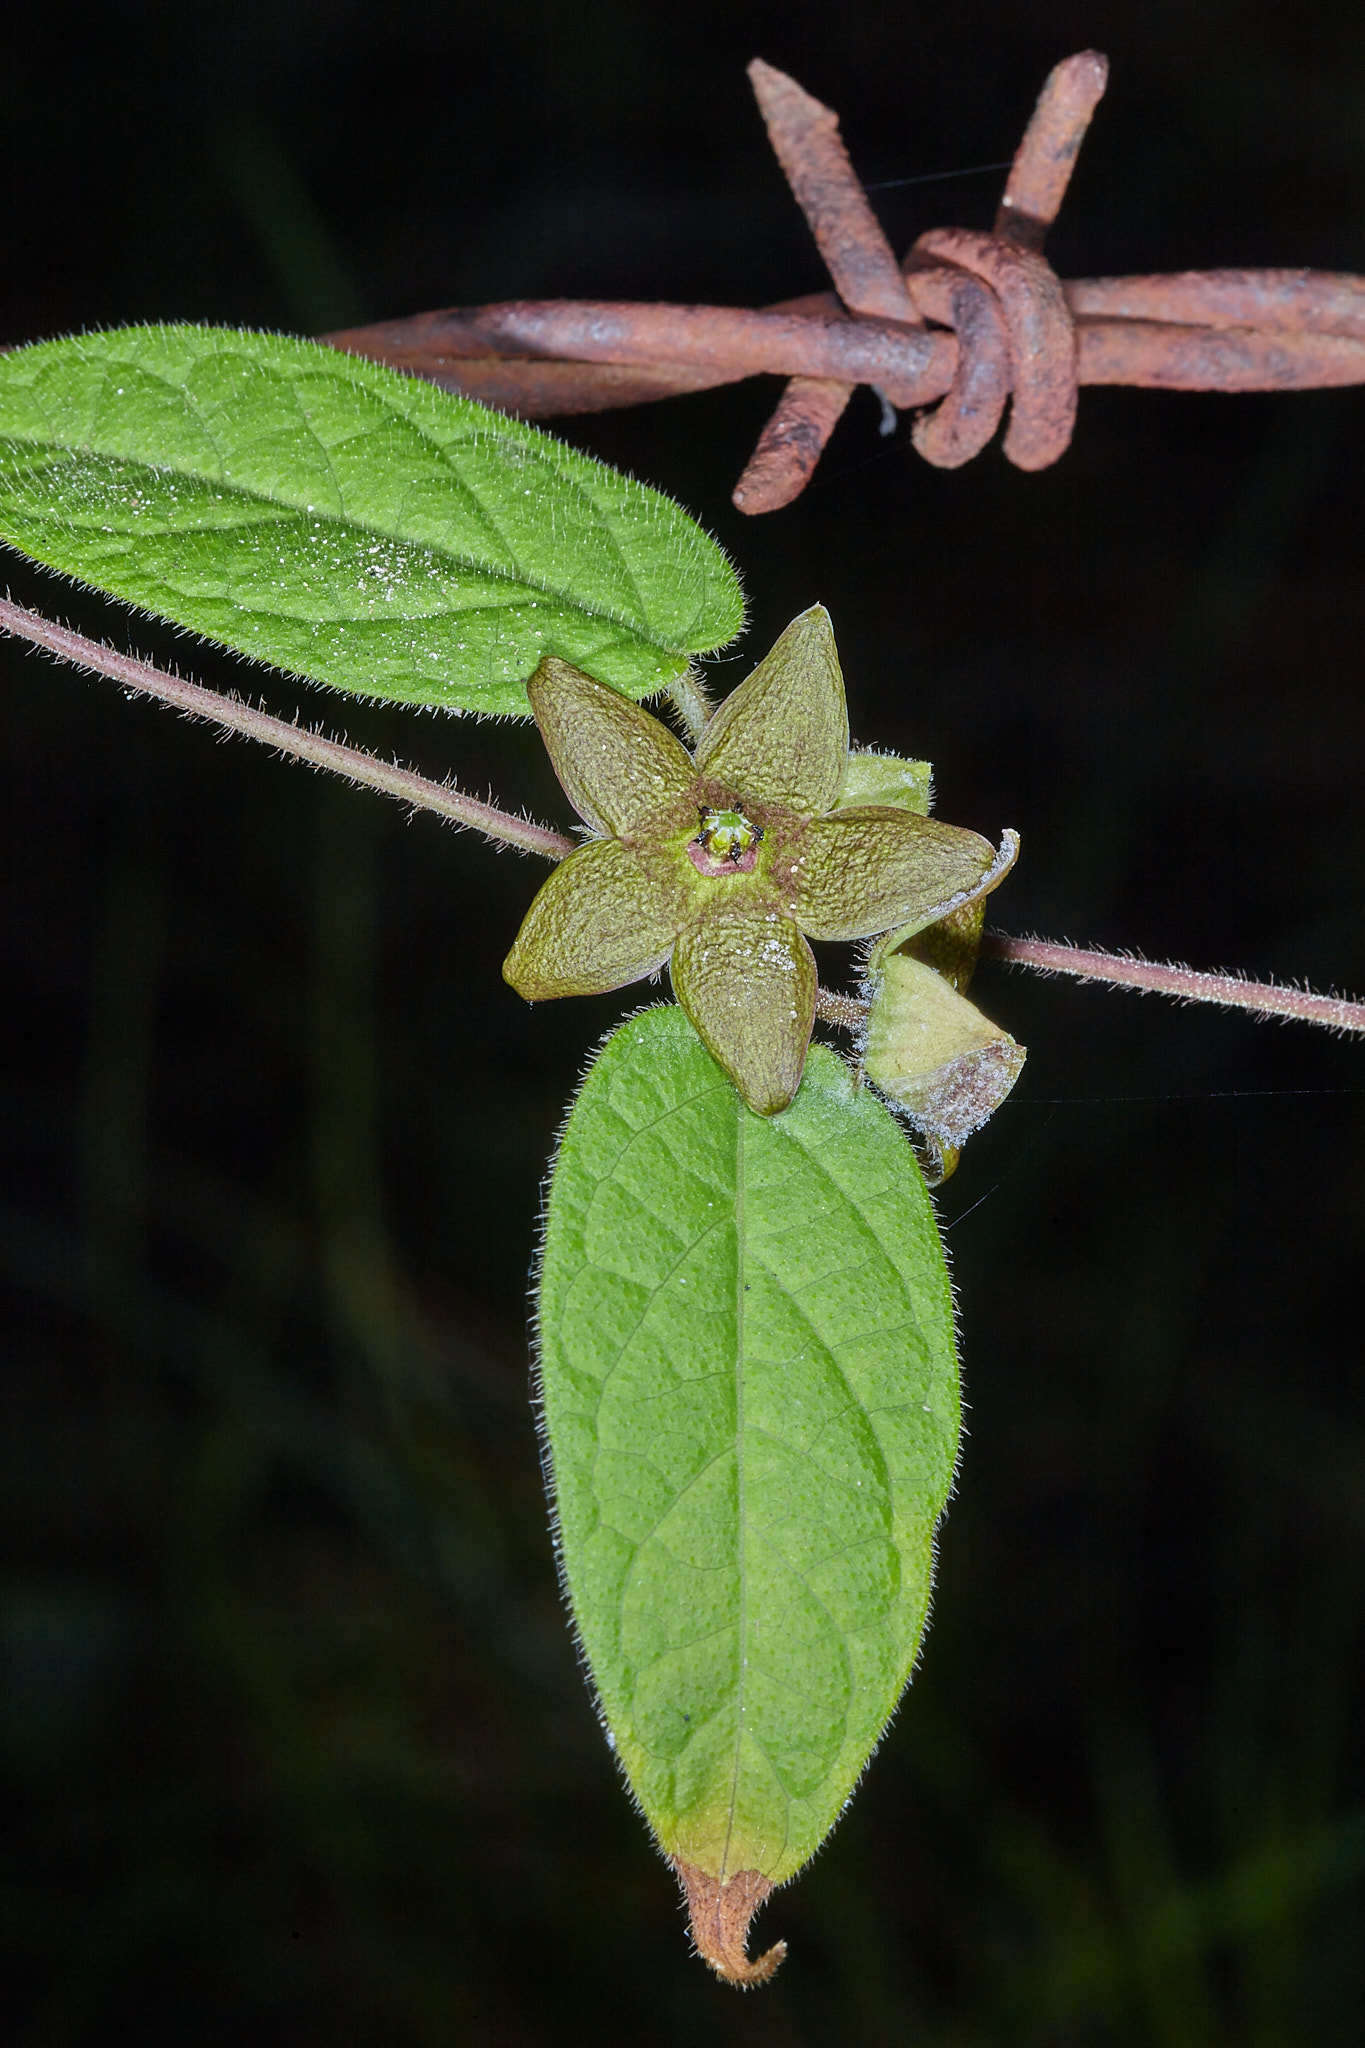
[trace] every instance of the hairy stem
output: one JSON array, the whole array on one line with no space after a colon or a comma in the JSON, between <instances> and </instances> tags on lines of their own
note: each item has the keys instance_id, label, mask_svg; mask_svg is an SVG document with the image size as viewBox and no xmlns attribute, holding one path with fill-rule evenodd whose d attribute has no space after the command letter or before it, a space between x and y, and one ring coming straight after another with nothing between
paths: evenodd
<instances>
[{"instance_id":1,"label":"hairy stem","mask_svg":"<svg viewBox=\"0 0 1365 2048\"><path fill-rule=\"evenodd\" d=\"M1046 973L1063 973L1115 987L1162 993L1182 1001L1212 1003L1305 1022L1342 1032L1365 1033L1365 1004L1339 996L1319 994L1308 990L1252 981L1239 976L1203 973L1178 964L1151 962L1050 941L1016 937L988 929L982 937L982 954Z\"/></svg>"},{"instance_id":2,"label":"hairy stem","mask_svg":"<svg viewBox=\"0 0 1365 2048\"><path fill-rule=\"evenodd\" d=\"M712 707L706 695L699 676L690 668L668 685L666 693L694 748L699 741L711 714Z\"/></svg>"},{"instance_id":3,"label":"hairy stem","mask_svg":"<svg viewBox=\"0 0 1365 2048\"><path fill-rule=\"evenodd\" d=\"M575 849L576 841L550 828L480 801L447 783L439 783L326 736L268 714L239 699L184 680L139 659L100 644L0 596L0 630L24 639L79 667L108 676L124 689L155 698L192 717L201 717L224 729L258 741L281 753L440 816L459 827L478 831L490 840L557 860Z\"/></svg>"},{"instance_id":4,"label":"hairy stem","mask_svg":"<svg viewBox=\"0 0 1365 2048\"><path fill-rule=\"evenodd\" d=\"M437 815L462 828L478 831L491 841L558 860L574 850L577 842L565 835L312 730L306 729L96 642L0 596L0 629L79 667L108 676L126 690L150 696L183 712L267 745L284 754ZM1365 1034L1365 1004L1347 998L1101 952L1072 945L987 931L982 938L982 954L1044 973L1063 973L1115 987L1161 993L1186 1002L1207 1002L1300 1021L1343 1032ZM821 1018L855 1034L866 1024L866 1003L820 989L816 1008ZM705 698L683 679L673 686L675 704L688 725L704 717Z\"/></svg>"},{"instance_id":5,"label":"hairy stem","mask_svg":"<svg viewBox=\"0 0 1365 2048\"><path fill-rule=\"evenodd\" d=\"M832 992L822 986L817 989L816 1015L823 1020L856 1035L865 1029L869 1007L868 1003L857 998Z\"/></svg>"}]
</instances>

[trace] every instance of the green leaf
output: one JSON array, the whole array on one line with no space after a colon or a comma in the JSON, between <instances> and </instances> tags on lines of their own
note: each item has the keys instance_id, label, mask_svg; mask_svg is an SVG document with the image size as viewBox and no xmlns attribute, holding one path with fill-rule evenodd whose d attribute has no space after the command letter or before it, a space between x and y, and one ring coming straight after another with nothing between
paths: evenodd
<instances>
[{"instance_id":1,"label":"green leaf","mask_svg":"<svg viewBox=\"0 0 1365 2048\"><path fill-rule=\"evenodd\" d=\"M0 535L37 560L236 650L312 680L372 696L482 712L527 714L524 683L546 653L565 658L633 698L659 690L697 654L727 643L743 623L740 586L721 549L671 501L521 423L365 360L304 341L234 330L161 325L36 344L0 356Z\"/></svg>"},{"instance_id":2,"label":"green leaf","mask_svg":"<svg viewBox=\"0 0 1365 2048\"><path fill-rule=\"evenodd\" d=\"M653 1008L621 1025L595 1060L567 1124L551 1183L540 1286L540 1387L564 1578L610 1737L637 1799L667 1855L727 1886L748 1872L779 1884L803 1866L838 1817L909 1678L926 1617L936 1523L948 1496L958 1448L959 1406L949 1282L933 1213L908 1144L893 1119L829 1049L814 1047L792 1107L769 1119L748 1111L675 1008Z\"/></svg>"}]
</instances>

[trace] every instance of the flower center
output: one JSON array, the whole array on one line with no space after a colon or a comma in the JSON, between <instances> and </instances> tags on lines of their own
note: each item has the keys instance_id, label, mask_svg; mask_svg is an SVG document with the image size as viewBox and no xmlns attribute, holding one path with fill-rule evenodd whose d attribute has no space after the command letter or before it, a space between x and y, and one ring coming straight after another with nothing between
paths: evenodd
<instances>
[{"instance_id":1,"label":"flower center","mask_svg":"<svg viewBox=\"0 0 1365 2048\"><path fill-rule=\"evenodd\" d=\"M688 845L688 855L699 873L709 876L752 872L756 864L758 845L764 837L763 827L755 824L739 809L704 809L699 812L700 827L697 835Z\"/></svg>"}]
</instances>

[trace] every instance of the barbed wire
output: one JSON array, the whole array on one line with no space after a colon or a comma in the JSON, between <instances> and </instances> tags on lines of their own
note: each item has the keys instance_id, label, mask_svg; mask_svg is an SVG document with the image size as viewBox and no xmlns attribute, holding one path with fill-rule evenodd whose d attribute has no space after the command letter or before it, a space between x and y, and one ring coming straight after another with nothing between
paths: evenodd
<instances>
[{"instance_id":1,"label":"barbed wire","mask_svg":"<svg viewBox=\"0 0 1365 2048\"><path fill-rule=\"evenodd\" d=\"M1229 269L1060 281L1042 253L1092 117L1108 83L1108 60L1089 50L1066 59L1049 74L1010 171L991 233L951 227L925 233L898 265L842 144L837 116L781 71L756 59L748 71L774 149L836 288L762 309L633 302L530 300L442 310L326 335L327 342L526 417L551 417L623 407L776 372L789 380L732 495L744 513L774 511L800 495L854 389L869 384L891 408L915 412L910 438L919 454L936 467L959 467L989 445L1009 408L1002 453L1019 468L1035 471L1056 461L1071 442L1080 386L1103 385L1228 392L1300 390L1365 382L1365 277L1300 269Z\"/></svg>"}]
</instances>

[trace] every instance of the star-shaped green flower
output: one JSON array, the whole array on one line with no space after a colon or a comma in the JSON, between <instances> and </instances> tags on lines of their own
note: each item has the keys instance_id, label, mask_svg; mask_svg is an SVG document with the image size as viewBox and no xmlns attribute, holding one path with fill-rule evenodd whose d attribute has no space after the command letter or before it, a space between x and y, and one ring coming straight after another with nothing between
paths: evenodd
<instances>
[{"instance_id":1,"label":"star-shaped green flower","mask_svg":"<svg viewBox=\"0 0 1365 2048\"><path fill-rule=\"evenodd\" d=\"M849 758L846 695L828 614L818 605L798 617L706 726L694 757L647 711L558 658L545 658L527 686L530 702L557 774L575 808L598 835L562 860L535 898L503 967L506 980L529 1000L610 991L670 964L674 993L700 1037L752 1110L768 1116L787 1107L799 1084L814 1019L818 974L807 940L855 940L902 926L927 925L997 884L1008 866L980 836L889 804L836 807Z\"/></svg>"}]
</instances>

